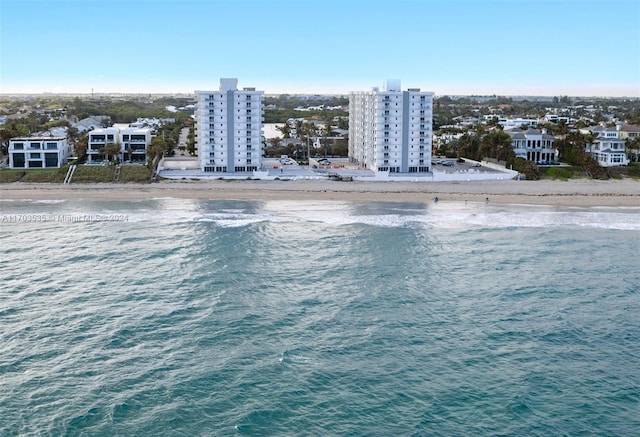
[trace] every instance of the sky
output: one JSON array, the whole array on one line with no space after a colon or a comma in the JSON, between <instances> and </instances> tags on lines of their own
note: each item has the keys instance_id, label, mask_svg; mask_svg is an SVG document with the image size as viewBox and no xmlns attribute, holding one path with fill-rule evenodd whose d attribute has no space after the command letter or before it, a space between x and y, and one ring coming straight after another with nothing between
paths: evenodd
<instances>
[{"instance_id":1,"label":"sky","mask_svg":"<svg viewBox=\"0 0 640 437\"><path fill-rule=\"evenodd\" d=\"M0 0L0 93L191 93L195 90L217 90L221 76L237 78L239 87L254 87L268 94L344 94L382 85L388 79L401 79L403 89L420 88L441 95L512 95L640 97L640 0L627 0L253 0Z\"/></svg>"}]
</instances>

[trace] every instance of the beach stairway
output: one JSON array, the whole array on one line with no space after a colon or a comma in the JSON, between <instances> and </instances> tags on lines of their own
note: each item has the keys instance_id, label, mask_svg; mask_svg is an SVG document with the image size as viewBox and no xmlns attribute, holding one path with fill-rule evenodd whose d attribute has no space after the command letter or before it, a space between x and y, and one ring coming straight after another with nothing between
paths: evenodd
<instances>
[{"instance_id":1,"label":"beach stairway","mask_svg":"<svg viewBox=\"0 0 640 437\"><path fill-rule=\"evenodd\" d=\"M113 182L119 182L120 175L121 169L121 165L117 165L115 169L114 175Z\"/></svg>"},{"instance_id":2,"label":"beach stairway","mask_svg":"<svg viewBox=\"0 0 640 437\"><path fill-rule=\"evenodd\" d=\"M75 165L71 165L68 170L63 183L66 184L70 184L74 173L76 169L77 166Z\"/></svg>"},{"instance_id":3,"label":"beach stairway","mask_svg":"<svg viewBox=\"0 0 640 437\"><path fill-rule=\"evenodd\" d=\"M155 156L152 162L151 168L152 170L151 182L157 182L158 178L158 167L160 159L160 157L159 156Z\"/></svg>"}]
</instances>

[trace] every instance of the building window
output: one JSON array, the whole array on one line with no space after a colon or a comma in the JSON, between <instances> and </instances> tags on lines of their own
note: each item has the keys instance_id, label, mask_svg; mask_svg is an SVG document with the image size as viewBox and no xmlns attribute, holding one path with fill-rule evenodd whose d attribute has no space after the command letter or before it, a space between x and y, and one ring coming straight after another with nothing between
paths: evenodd
<instances>
[{"instance_id":1,"label":"building window","mask_svg":"<svg viewBox=\"0 0 640 437\"><path fill-rule=\"evenodd\" d=\"M24 168L25 166L25 154L23 153L14 153L13 155L12 153L13 161L13 167L16 168Z\"/></svg>"},{"instance_id":2,"label":"building window","mask_svg":"<svg viewBox=\"0 0 640 437\"><path fill-rule=\"evenodd\" d=\"M45 167L58 167L58 157L57 153L45 153Z\"/></svg>"}]
</instances>

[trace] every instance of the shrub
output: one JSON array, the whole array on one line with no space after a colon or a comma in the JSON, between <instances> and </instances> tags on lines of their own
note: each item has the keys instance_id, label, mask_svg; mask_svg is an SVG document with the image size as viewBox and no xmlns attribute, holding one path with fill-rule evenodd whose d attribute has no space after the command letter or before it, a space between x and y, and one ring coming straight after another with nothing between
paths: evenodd
<instances>
[{"instance_id":1,"label":"shrub","mask_svg":"<svg viewBox=\"0 0 640 437\"><path fill-rule=\"evenodd\" d=\"M563 167L552 167L547 170L546 174L549 178L554 179L566 180L571 178L573 176L573 172L567 168Z\"/></svg>"},{"instance_id":2,"label":"shrub","mask_svg":"<svg viewBox=\"0 0 640 437\"><path fill-rule=\"evenodd\" d=\"M149 183L152 175L151 171L146 166L140 165L125 165L121 167L120 173L119 182L125 183L129 182L142 183Z\"/></svg>"},{"instance_id":3,"label":"shrub","mask_svg":"<svg viewBox=\"0 0 640 437\"><path fill-rule=\"evenodd\" d=\"M20 182L52 183L62 183L68 170L68 166L54 169L36 169L25 171L25 173Z\"/></svg>"},{"instance_id":4,"label":"shrub","mask_svg":"<svg viewBox=\"0 0 640 437\"><path fill-rule=\"evenodd\" d=\"M536 164L532 162L523 158L518 157L512 158L514 157L508 159L506 163L507 168L511 167L514 170L524 174L527 180L539 180L540 176L539 170Z\"/></svg>"},{"instance_id":5,"label":"shrub","mask_svg":"<svg viewBox=\"0 0 640 437\"><path fill-rule=\"evenodd\" d=\"M25 170L15 169L2 169L0 172L0 183L11 183L19 181L25 174Z\"/></svg>"},{"instance_id":6,"label":"shrub","mask_svg":"<svg viewBox=\"0 0 640 437\"><path fill-rule=\"evenodd\" d=\"M112 182L115 171L115 166L110 165L106 166L86 165L82 165L77 167L72 179L72 183L89 183Z\"/></svg>"}]
</instances>

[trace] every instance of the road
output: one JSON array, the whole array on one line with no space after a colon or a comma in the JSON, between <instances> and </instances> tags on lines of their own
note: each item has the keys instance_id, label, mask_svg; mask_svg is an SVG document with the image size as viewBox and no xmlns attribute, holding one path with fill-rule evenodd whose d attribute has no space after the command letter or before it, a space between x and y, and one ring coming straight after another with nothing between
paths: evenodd
<instances>
[{"instance_id":1,"label":"road","mask_svg":"<svg viewBox=\"0 0 640 437\"><path fill-rule=\"evenodd\" d=\"M180 150L180 147L184 147L186 150L186 148L188 141L189 127L186 127L182 128L179 136L178 147L176 151L176 156L189 156L188 152L185 150Z\"/></svg>"}]
</instances>

